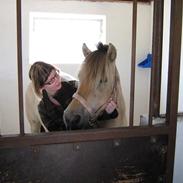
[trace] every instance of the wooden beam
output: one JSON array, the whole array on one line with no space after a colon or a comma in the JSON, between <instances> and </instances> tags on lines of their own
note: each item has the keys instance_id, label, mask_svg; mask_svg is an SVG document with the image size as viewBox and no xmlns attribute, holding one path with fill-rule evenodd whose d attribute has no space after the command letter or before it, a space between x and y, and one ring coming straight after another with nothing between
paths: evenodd
<instances>
[{"instance_id":1,"label":"wooden beam","mask_svg":"<svg viewBox=\"0 0 183 183\"><path fill-rule=\"evenodd\" d=\"M166 111L167 119L166 117L167 123L168 123L171 130L169 136L168 143L167 164L167 172L166 170L167 179L168 180L164 182L170 183L173 182L174 159L175 151L176 130L177 126L177 116L178 106L179 84L180 66L181 44L182 22L182 0L171 0L171 8L170 29L170 36L169 57L168 78L167 104L167 108Z\"/></svg>"},{"instance_id":2,"label":"wooden beam","mask_svg":"<svg viewBox=\"0 0 183 183\"><path fill-rule=\"evenodd\" d=\"M153 24L153 34L152 53L152 62L151 77L150 96L149 115L149 124L152 125L152 117L158 117L160 112L160 100L161 82L161 78L162 58L162 48L163 28L163 18L164 4L164 0L157 0L155 1L154 2Z\"/></svg>"},{"instance_id":3,"label":"wooden beam","mask_svg":"<svg viewBox=\"0 0 183 183\"><path fill-rule=\"evenodd\" d=\"M59 132L40 133L36 134L25 134L25 136L16 135L2 136L0 139L0 149L3 148L12 148L38 145L53 144L74 143L81 142L92 141L105 140L134 137L154 136L155 135L167 135L171 129L166 126L151 127L145 126L141 127L137 126L139 127L129 127L104 129L86 130L80 130L64 132L65 131Z\"/></svg>"},{"instance_id":4,"label":"wooden beam","mask_svg":"<svg viewBox=\"0 0 183 183\"><path fill-rule=\"evenodd\" d=\"M74 0L77 1L84 1L97 2L126 2L124 1L129 2L133 2L133 0ZM149 3L154 0L136 0L139 2L145 3Z\"/></svg>"},{"instance_id":5,"label":"wooden beam","mask_svg":"<svg viewBox=\"0 0 183 183\"><path fill-rule=\"evenodd\" d=\"M130 103L129 116L130 114L129 119L129 125L132 126L133 126L134 114L134 106L135 90L135 76L136 60L136 42L137 26L137 0L134 0L133 3L133 8L132 25L132 43L131 60L131 74L130 91Z\"/></svg>"},{"instance_id":6,"label":"wooden beam","mask_svg":"<svg viewBox=\"0 0 183 183\"><path fill-rule=\"evenodd\" d=\"M19 104L19 115L20 133L22 135L24 135L24 114L23 97L23 82L22 61L22 31L21 14L21 0L17 0L16 2L16 6L17 24L17 56L18 74L18 86Z\"/></svg>"}]
</instances>

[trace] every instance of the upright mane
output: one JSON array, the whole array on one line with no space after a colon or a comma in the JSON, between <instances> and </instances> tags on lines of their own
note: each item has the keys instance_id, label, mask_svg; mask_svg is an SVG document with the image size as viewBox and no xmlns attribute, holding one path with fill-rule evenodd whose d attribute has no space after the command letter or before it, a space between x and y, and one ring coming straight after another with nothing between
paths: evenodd
<instances>
[{"instance_id":1,"label":"upright mane","mask_svg":"<svg viewBox=\"0 0 183 183\"><path fill-rule=\"evenodd\" d=\"M99 83L104 82L107 80L107 73L106 69L107 64L106 57L109 46L108 45L104 45L100 42L97 46L97 50L94 51L89 54L85 59L81 67L81 69L79 74L79 79L84 81L83 82L89 87L86 88L94 87L96 88ZM84 78L83 75L83 73L84 74ZM81 78L80 75L81 75L82 75Z\"/></svg>"}]
</instances>

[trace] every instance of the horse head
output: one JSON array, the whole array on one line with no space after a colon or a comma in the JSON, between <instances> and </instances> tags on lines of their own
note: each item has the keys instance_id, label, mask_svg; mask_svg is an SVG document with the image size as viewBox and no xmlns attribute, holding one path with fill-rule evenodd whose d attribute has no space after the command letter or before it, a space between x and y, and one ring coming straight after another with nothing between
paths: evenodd
<instances>
[{"instance_id":1,"label":"horse head","mask_svg":"<svg viewBox=\"0 0 183 183\"><path fill-rule=\"evenodd\" d=\"M109 127L118 126L123 126L117 123L121 123L119 120L122 120L121 115L124 115L124 103L122 96L119 102L118 100L121 94L122 95L120 87L120 81L118 72L116 66L115 62L117 54L116 49L113 44L109 43L109 45L104 45L100 42L97 46L97 50L93 51L89 50L85 43L82 48L85 59L81 66L78 76L79 80L79 84L78 88L76 92L73 96L73 100L69 105L64 112L64 120L66 125L68 129L82 129L89 128L94 125L98 117L104 110L109 98L113 98L114 101L118 103L123 103L118 105L119 111L118 120L119 122L115 122L107 121ZM106 126L106 122L100 121L101 127Z\"/></svg>"}]
</instances>

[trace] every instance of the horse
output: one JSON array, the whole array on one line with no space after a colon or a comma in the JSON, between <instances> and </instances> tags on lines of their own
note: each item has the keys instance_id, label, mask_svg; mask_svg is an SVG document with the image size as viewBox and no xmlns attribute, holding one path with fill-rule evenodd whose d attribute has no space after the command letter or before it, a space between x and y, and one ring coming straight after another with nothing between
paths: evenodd
<instances>
[{"instance_id":1,"label":"horse","mask_svg":"<svg viewBox=\"0 0 183 183\"><path fill-rule=\"evenodd\" d=\"M28 121L31 129L31 133L39 133L41 128L41 125L44 125L41 119L38 111L38 107L37 107L41 99L35 94L32 83L31 81L28 85L27 90L26 88L25 99L25 110Z\"/></svg>"},{"instance_id":2,"label":"horse","mask_svg":"<svg viewBox=\"0 0 183 183\"><path fill-rule=\"evenodd\" d=\"M104 45L101 43L99 43L96 50L92 52L84 42L82 49L85 57L84 61L81 66L78 75L79 81L79 85L76 92L73 96L73 99L64 112L64 118L65 124L68 129L71 129L76 126L80 126L84 128L89 124L89 126L96 126L100 128L109 128L127 126L127 123L125 111L125 105L124 98L122 92L120 79L115 60L117 56L117 52L115 46L110 43L108 45ZM117 104L118 117L114 119L99 121L98 120L99 115L104 111L107 104L111 97Z\"/></svg>"}]
</instances>

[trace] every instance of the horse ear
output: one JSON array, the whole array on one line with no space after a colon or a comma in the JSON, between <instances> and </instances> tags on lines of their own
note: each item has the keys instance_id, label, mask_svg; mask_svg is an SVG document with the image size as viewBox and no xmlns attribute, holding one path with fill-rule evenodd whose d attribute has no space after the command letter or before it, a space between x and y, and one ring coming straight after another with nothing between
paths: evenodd
<instances>
[{"instance_id":1,"label":"horse ear","mask_svg":"<svg viewBox=\"0 0 183 183\"><path fill-rule=\"evenodd\" d=\"M116 49L113 44L109 43L109 47L107 53L107 57L112 61L114 61L116 59L117 53Z\"/></svg>"},{"instance_id":2,"label":"horse ear","mask_svg":"<svg viewBox=\"0 0 183 183\"><path fill-rule=\"evenodd\" d=\"M87 57L91 52L91 50L89 49L85 43L83 43L82 50L85 57Z\"/></svg>"}]
</instances>

